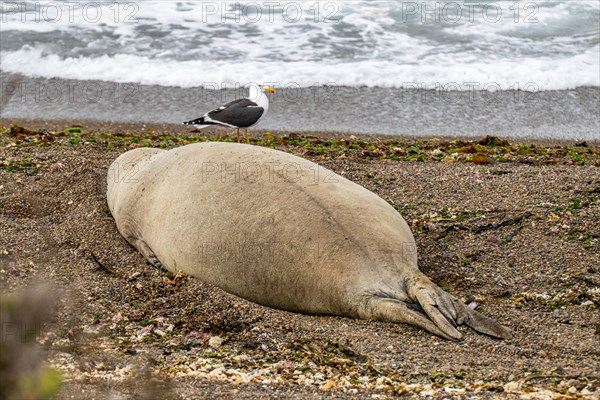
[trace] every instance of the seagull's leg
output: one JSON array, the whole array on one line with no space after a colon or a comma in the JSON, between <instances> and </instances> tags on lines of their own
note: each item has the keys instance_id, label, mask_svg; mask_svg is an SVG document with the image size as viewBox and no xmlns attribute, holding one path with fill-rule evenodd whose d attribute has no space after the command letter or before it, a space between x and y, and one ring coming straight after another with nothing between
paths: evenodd
<instances>
[{"instance_id":1,"label":"seagull's leg","mask_svg":"<svg viewBox=\"0 0 600 400\"><path fill-rule=\"evenodd\" d=\"M248 143L250 143L247 131L247 129L245 129L244 132L246 140L246 143L250 144Z\"/></svg>"},{"instance_id":2,"label":"seagull's leg","mask_svg":"<svg viewBox=\"0 0 600 400\"><path fill-rule=\"evenodd\" d=\"M237 143L238 141L238 143L240 142L239 129L238 127L236 130Z\"/></svg>"}]
</instances>

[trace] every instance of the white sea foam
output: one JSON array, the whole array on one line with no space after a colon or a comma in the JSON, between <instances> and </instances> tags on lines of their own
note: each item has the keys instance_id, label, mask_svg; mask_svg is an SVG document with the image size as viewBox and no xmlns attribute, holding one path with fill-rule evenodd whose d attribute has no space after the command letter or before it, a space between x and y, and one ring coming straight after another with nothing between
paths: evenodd
<instances>
[{"instance_id":1,"label":"white sea foam","mask_svg":"<svg viewBox=\"0 0 600 400\"><path fill-rule=\"evenodd\" d=\"M28 48L3 54L3 70L38 77L86 80L95 79L118 82L134 82L142 84L185 87L220 84L232 87L236 84L258 80L289 87L331 84L354 86L383 87L417 87L436 88L441 85L453 90L496 89L553 90L570 89L582 86L600 86L597 61L600 56L600 46L583 54L559 59L529 59L489 63L473 62L462 64L451 63L431 65L402 65L387 61L363 61L342 63L312 62L267 62L253 61L245 62L213 61L174 61L119 54L113 56L62 58L54 54L44 55L42 49Z\"/></svg>"},{"instance_id":2,"label":"white sea foam","mask_svg":"<svg viewBox=\"0 0 600 400\"><path fill-rule=\"evenodd\" d=\"M88 80L94 79L170 86L193 87L209 82L229 85L258 80L303 86L331 83L340 85L398 87L409 85L434 88L440 85L468 91L474 86L470 82L496 89L521 88L542 90L569 89L581 86L600 86L599 22L600 8L598 1L547 1L520 3L518 14L514 11L515 1L495 1L503 15L498 21L490 22L490 14L484 15L484 6L467 7L467 3L442 1L394 2L390 1L300 2L303 14L296 22L289 22L296 17L283 14L288 0L270 10L265 2L248 1L210 2L185 1L179 2L146 0L133 3L118 3L106 0L96 3L84 13L86 2L65 3L41 0L36 2L20 2L31 9L49 7L45 13L24 16L14 9L2 8L2 70L33 76ZM440 11L447 4L458 4L463 14L457 23ZM62 6L62 18L55 18L54 5ZM261 15L252 12L252 3L261 6ZM101 11L101 19L93 22L98 3ZM80 4L71 11L65 4ZM125 4L134 4L136 8L125 8ZM338 22L325 21L326 15ZM531 3L535 8L524 8Z\"/></svg>"}]
</instances>

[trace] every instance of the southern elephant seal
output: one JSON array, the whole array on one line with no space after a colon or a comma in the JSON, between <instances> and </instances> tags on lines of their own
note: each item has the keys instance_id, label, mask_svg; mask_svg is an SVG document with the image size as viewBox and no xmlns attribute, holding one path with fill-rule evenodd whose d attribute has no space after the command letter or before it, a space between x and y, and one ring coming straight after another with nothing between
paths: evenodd
<instances>
[{"instance_id":1,"label":"southern elephant seal","mask_svg":"<svg viewBox=\"0 0 600 400\"><path fill-rule=\"evenodd\" d=\"M109 207L121 234L151 262L174 272L179 270L248 300L273 308L308 314L334 315L416 325L446 339L457 340L462 336L455 326L464 324L482 333L499 338L511 338L508 329L474 311L433 283L418 269L414 238L406 222L392 206L370 191L312 162L284 152L251 145L213 142L192 144L166 151L152 148L140 148L126 152L116 159L109 169L107 197Z\"/></svg>"}]
</instances>

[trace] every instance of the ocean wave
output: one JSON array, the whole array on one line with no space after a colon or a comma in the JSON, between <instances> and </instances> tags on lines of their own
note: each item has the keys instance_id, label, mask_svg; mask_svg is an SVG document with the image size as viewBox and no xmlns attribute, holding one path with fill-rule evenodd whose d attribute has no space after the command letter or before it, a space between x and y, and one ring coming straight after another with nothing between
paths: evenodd
<instances>
[{"instance_id":1,"label":"ocean wave","mask_svg":"<svg viewBox=\"0 0 600 400\"><path fill-rule=\"evenodd\" d=\"M365 1L338 1L282 2L272 8L274 2L236 1L213 2L144 0L121 3L105 0L90 3L39 1L4 2L0 6L2 62L0 70L38 77L125 82L184 87L228 85L258 80L303 87L327 83L347 86L440 88L456 90L497 89L550 90L600 85L600 32L598 28L600 9L598 1L560 1L476 3L426 0L419 2ZM297 6L301 8L297 22L289 12ZM28 13L22 14L19 7L28 8ZM502 17L494 21L495 12Z\"/></svg>"},{"instance_id":2,"label":"ocean wave","mask_svg":"<svg viewBox=\"0 0 600 400\"><path fill-rule=\"evenodd\" d=\"M287 62L266 60L245 62L192 60L184 61L151 58L128 54L105 55L96 57L61 57L55 54L45 54L42 49L30 47L3 53L2 71L37 77L88 80L93 79L116 82L132 82L141 84L189 88L201 86L212 87L218 86L231 87L253 81L269 82L281 87L307 87L317 85L339 85L348 86L421 88L449 90L497 90L518 89L532 91L572 89L583 86L600 86L600 77L598 71L598 60L600 56L600 45L582 54L557 58L538 58L484 62L454 63L450 56L430 65L400 64L388 61L324 62L297 61Z\"/></svg>"}]
</instances>

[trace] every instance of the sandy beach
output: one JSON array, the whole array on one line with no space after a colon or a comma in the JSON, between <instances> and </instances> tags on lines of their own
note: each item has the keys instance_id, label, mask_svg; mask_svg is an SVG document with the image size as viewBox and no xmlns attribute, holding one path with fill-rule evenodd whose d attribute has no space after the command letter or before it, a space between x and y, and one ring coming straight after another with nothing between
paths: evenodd
<instances>
[{"instance_id":1,"label":"sandy beach","mask_svg":"<svg viewBox=\"0 0 600 400\"><path fill-rule=\"evenodd\" d=\"M39 328L40 365L55 374L43 388L59 399L222 398L238 399L371 398L481 398L576 399L600 397L600 322L598 318L600 239L600 146L592 141L518 141L483 135L466 139L428 137L370 136L329 132L251 131L250 144L280 149L312 160L380 195L401 213L415 235L421 270L447 291L513 330L514 340L495 340L462 328L464 341L450 342L413 327L335 317L299 315L255 305L188 276L167 274L152 267L119 235L105 201L106 175L109 164L124 151L141 146L171 148L199 141L235 139L228 130L193 131L182 126L128 122L0 119L0 290L18 300L20 290L41 282L53 289L39 300L58 304ZM17 340L12 352L20 355L29 342ZM14 310L10 319L28 318Z\"/></svg>"}]
</instances>

